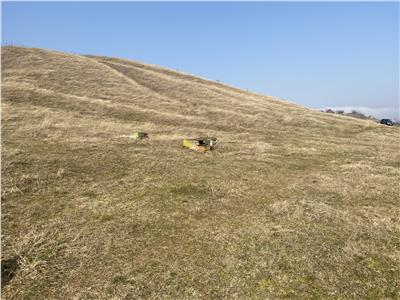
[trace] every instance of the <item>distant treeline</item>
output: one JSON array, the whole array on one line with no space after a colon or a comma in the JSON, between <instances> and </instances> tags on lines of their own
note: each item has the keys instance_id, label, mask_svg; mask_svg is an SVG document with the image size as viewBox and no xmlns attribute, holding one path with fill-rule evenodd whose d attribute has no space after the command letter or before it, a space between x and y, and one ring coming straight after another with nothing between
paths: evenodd
<instances>
[{"instance_id":1,"label":"distant treeline","mask_svg":"<svg viewBox=\"0 0 400 300\"><path fill-rule=\"evenodd\" d=\"M346 114L344 110L333 110L329 108L324 111L324 112L348 116L361 119L368 119L376 121L380 121L379 120L369 115L368 116L356 110L352 110L351 112L347 113Z\"/></svg>"},{"instance_id":2,"label":"distant treeline","mask_svg":"<svg viewBox=\"0 0 400 300\"><path fill-rule=\"evenodd\" d=\"M343 115L361 119L373 120L374 121L378 122L381 120L369 115L368 116L356 110L352 110L351 112L347 113L346 114L344 110L335 110L328 108L329 109L321 110L323 112L335 114ZM395 121L392 123L396 126L398 126L400 125L400 121Z\"/></svg>"}]
</instances>

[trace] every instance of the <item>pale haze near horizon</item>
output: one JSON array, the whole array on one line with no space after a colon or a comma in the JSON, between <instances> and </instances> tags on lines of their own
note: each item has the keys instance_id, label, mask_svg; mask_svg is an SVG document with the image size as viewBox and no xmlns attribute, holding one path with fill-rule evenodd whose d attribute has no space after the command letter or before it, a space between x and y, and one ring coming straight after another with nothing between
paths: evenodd
<instances>
[{"instance_id":1,"label":"pale haze near horizon","mask_svg":"<svg viewBox=\"0 0 400 300\"><path fill-rule=\"evenodd\" d=\"M228 3L181 3L98 2L84 3L75 2L63 3L50 3L2 2L2 45L11 44L50 49L74 53L114 56L164 66L260 93L274 96L315 109L329 108L350 110L354 109L377 118L399 119L399 3L344 2L326 3L315 2L301 3L288 2Z\"/></svg>"}]
</instances>

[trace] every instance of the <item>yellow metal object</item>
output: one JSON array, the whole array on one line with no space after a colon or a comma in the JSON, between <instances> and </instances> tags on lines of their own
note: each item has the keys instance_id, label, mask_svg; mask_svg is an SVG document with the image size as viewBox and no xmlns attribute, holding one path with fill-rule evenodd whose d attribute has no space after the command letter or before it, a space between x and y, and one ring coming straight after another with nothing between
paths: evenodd
<instances>
[{"instance_id":1,"label":"yellow metal object","mask_svg":"<svg viewBox=\"0 0 400 300\"><path fill-rule=\"evenodd\" d=\"M198 145L194 143L193 140L185 139L183 141L183 146L188 148L192 148L197 146Z\"/></svg>"},{"instance_id":2,"label":"yellow metal object","mask_svg":"<svg viewBox=\"0 0 400 300\"><path fill-rule=\"evenodd\" d=\"M192 150L193 150L197 152L201 152L203 153L207 151L207 149L205 147L199 146L197 141L196 140L184 139L183 142L183 146Z\"/></svg>"},{"instance_id":3,"label":"yellow metal object","mask_svg":"<svg viewBox=\"0 0 400 300\"><path fill-rule=\"evenodd\" d=\"M217 141L213 137L213 141L212 139L211 143L209 139L200 138L198 139L184 139L183 142L183 146L197 152L204 153L208 151L213 149L213 142Z\"/></svg>"}]
</instances>

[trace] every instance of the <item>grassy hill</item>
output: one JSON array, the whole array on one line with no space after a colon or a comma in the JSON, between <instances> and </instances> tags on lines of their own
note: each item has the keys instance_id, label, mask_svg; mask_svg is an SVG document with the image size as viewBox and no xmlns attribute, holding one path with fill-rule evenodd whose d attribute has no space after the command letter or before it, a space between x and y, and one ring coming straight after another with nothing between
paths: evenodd
<instances>
[{"instance_id":1,"label":"grassy hill","mask_svg":"<svg viewBox=\"0 0 400 300\"><path fill-rule=\"evenodd\" d=\"M400 298L400 172L399 129L349 117L318 112L271 97L259 95L200 78L154 66L115 58L73 55L46 50L14 47L2 47L2 259L17 258L18 268L3 290L4 299L66 298L99 299L169 298L173 299L226 298L278 299L283 298L359 299L364 298ZM216 151L200 154L181 147L181 138L213 135L221 141ZM129 136L136 131L148 131L150 139L135 144Z\"/></svg>"}]
</instances>

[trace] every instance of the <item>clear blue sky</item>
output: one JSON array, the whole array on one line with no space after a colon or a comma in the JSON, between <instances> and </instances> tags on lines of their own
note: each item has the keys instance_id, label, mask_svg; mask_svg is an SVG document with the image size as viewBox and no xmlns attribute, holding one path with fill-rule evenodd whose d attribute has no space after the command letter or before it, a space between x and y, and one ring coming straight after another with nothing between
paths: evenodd
<instances>
[{"instance_id":1,"label":"clear blue sky","mask_svg":"<svg viewBox=\"0 0 400 300\"><path fill-rule=\"evenodd\" d=\"M261 93L276 96L313 108L352 106L350 107L399 107L399 2L378 3L363 2L310 2L306 3L274 2L233 3L219 2L176 2L172 3L152 2L72 2L66 3L36 2L2 2L2 43L53 49L75 53L104 55L127 58L183 71Z\"/></svg>"}]
</instances>

